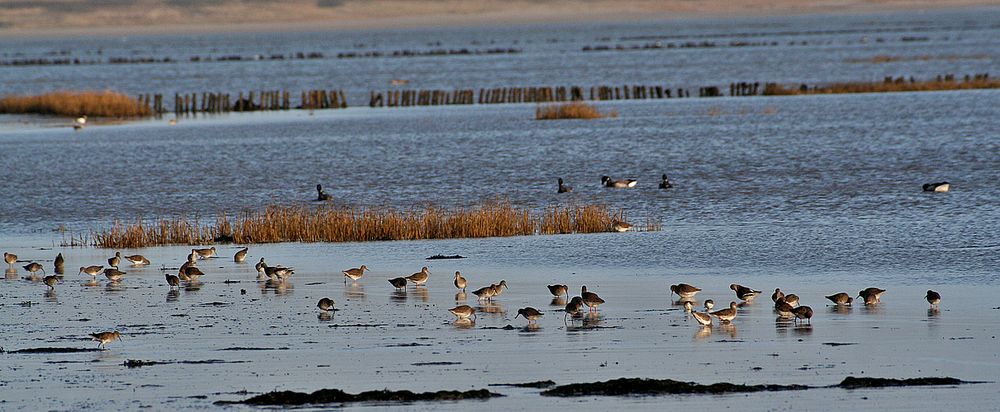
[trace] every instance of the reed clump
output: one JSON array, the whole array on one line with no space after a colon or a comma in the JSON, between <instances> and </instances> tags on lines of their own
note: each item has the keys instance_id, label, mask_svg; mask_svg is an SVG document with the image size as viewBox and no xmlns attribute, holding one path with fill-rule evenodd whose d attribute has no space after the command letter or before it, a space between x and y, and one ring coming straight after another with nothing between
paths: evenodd
<instances>
[{"instance_id":1,"label":"reed clump","mask_svg":"<svg viewBox=\"0 0 1000 412\"><path fill-rule=\"evenodd\" d=\"M246 211L232 217L220 213L213 222L201 224L198 219L176 218L161 219L150 222L139 220L128 225L119 221L106 228L93 231L88 238L92 240L94 246L110 248L134 248L175 244L197 245L214 243L233 242L241 244L288 242L350 242L519 236L541 234L591 233L611 231L613 221L622 215L621 210L616 212L603 205L555 206L540 212L514 206L506 201L496 201L469 208L449 210L433 207L407 211L388 208L353 208L322 206L269 206L261 211Z\"/></svg>"},{"instance_id":2,"label":"reed clump","mask_svg":"<svg viewBox=\"0 0 1000 412\"><path fill-rule=\"evenodd\" d=\"M9 95L0 98L0 113L7 114L38 114L64 116L77 116L84 115L96 117L110 117L115 118L147 116L151 114L151 110L137 100L123 94L111 91L90 91L78 92L60 91L36 95L25 96Z\"/></svg>"},{"instance_id":3,"label":"reed clump","mask_svg":"<svg viewBox=\"0 0 1000 412\"><path fill-rule=\"evenodd\" d=\"M578 101L574 102L560 104L539 106L536 109L536 120L573 119L594 119L608 117L618 117L617 111L612 110L607 113L602 113L593 105Z\"/></svg>"},{"instance_id":4,"label":"reed clump","mask_svg":"<svg viewBox=\"0 0 1000 412\"><path fill-rule=\"evenodd\" d=\"M978 75L975 79L961 80L954 80L950 79L921 81L901 81L897 79L893 81L873 82L854 82L832 83L827 85L811 87L804 85L792 86L770 83L765 86L763 95L774 95L837 94L864 93L912 92L925 91L938 91L972 89L987 89L1000 88L1000 80Z\"/></svg>"}]
</instances>

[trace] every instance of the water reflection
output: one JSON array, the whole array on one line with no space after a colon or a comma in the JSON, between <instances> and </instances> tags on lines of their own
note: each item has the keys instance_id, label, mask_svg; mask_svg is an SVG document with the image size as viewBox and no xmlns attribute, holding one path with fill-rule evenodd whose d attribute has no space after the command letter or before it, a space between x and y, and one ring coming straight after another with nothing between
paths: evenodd
<instances>
[{"instance_id":1,"label":"water reflection","mask_svg":"<svg viewBox=\"0 0 1000 412\"><path fill-rule=\"evenodd\" d=\"M562 296L558 296L560 297L555 297L551 300L550 305L553 306L560 306L564 307L566 305L566 301L564 297Z\"/></svg>"},{"instance_id":2,"label":"water reflection","mask_svg":"<svg viewBox=\"0 0 1000 412\"><path fill-rule=\"evenodd\" d=\"M105 285L105 291L113 293L121 292L126 290L125 286L120 282L107 282Z\"/></svg>"},{"instance_id":3,"label":"water reflection","mask_svg":"<svg viewBox=\"0 0 1000 412\"><path fill-rule=\"evenodd\" d=\"M317 316L318 320L322 322L326 322L332 320L333 318L334 311L322 311Z\"/></svg>"},{"instance_id":4,"label":"water reflection","mask_svg":"<svg viewBox=\"0 0 1000 412\"><path fill-rule=\"evenodd\" d=\"M721 323L719 326L719 330L728 334L729 334L730 338L737 338L737 328L735 324L730 322L728 323Z\"/></svg>"},{"instance_id":5,"label":"water reflection","mask_svg":"<svg viewBox=\"0 0 1000 412\"><path fill-rule=\"evenodd\" d=\"M56 292L54 289L50 289L45 291L44 296L46 301L53 303L57 303L58 302L56 294Z\"/></svg>"},{"instance_id":6,"label":"water reflection","mask_svg":"<svg viewBox=\"0 0 1000 412\"><path fill-rule=\"evenodd\" d=\"M704 325L699 328L696 332L694 336L694 341L699 341L704 340L712 336L713 328L709 325Z\"/></svg>"},{"instance_id":7,"label":"water reflection","mask_svg":"<svg viewBox=\"0 0 1000 412\"><path fill-rule=\"evenodd\" d=\"M396 289L391 293L390 297L390 301L396 303L405 303L407 299L407 294L405 289Z\"/></svg>"},{"instance_id":8,"label":"water reflection","mask_svg":"<svg viewBox=\"0 0 1000 412\"><path fill-rule=\"evenodd\" d=\"M462 291L459 292L455 294L455 302L457 303L461 303L466 301L467 300L467 296L466 292Z\"/></svg>"},{"instance_id":9,"label":"water reflection","mask_svg":"<svg viewBox=\"0 0 1000 412\"><path fill-rule=\"evenodd\" d=\"M452 324L458 329L469 329L475 327L475 320L468 318L462 319L456 319Z\"/></svg>"},{"instance_id":10,"label":"water reflection","mask_svg":"<svg viewBox=\"0 0 1000 412\"><path fill-rule=\"evenodd\" d=\"M85 286L92 287L100 286L100 282L95 278L92 278L82 284Z\"/></svg>"},{"instance_id":11,"label":"water reflection","mask_svg":"<svg viewBox=\"0 0 1000 412\"><path fill-rule=\"evenodd\" d=\"M13 268L9 268L5 270L5 279L8 280L16 280L17 278L17 270Z\"/></svg>"},{"instance_id":12,"label":"water reflection","mask_svg":"<svg viewBox=\"0 0 1000 412\"><path fill-rule=\"evenodd\" d=\"M835 305L829 306L827 308L828 313L833 314L840 314L845 315L851 313L852 306L842 305Z\"/></svg>"},{"instance_id":13,"label":"water reflection","mask_svg":"<svg viewBox=\"0 0 1000 412\"><path fill-rule=\"evenodd\" d=\"M266 294L269 291L273 292L273 294L277 296L288 295L292 293L294 286L291 282L287 281L277 280L268 280L262 284L261 288L262 294Z\"/></svg>"},{"instance_id":14,"label":"water reflection","mask_svg":"<svg viewBox=\"0 0 1000 412\"><path fill-rule=\"evenodd\" d=\"M190 281L185 283L184 284L184 288L185 292L196 292L200 290L203 285L202 282L198 281Z\"/></svg>"},{"instance_id":15,"label":"water reflection","mask_svg":"<svg viewBox=\"0 0 1000 412\"><path fill-rule=\"evenodd\" d=\"M535 323L529 323L519 331L526 333L533 333L538 331L542 329L541 328L539 324Z\"/></svg>"},{"instance_id":16,"label":"water reflection","mask_svg":"<svg viewBox=\"0 0 1000 412\"><path fill-rule=\"evenodd\" d=\"M698 306L697 301L696 299L688 297L689 298L681 298L677 300L671 302L673 306L683 306L686 302L690 302L693 306L697 307Z\"/></svg>"},{"instance_id":17,"label":"water reflection","mask_svg":"<svg viewBox=\"0 0 1000 412\"><path fill-rule=\"evenodd\" d=\"M425 303L429 301L429 292L427 288L422 286L415 286L412 291L414 296L420 300L420 301Z\"/></svg>"},{"instance_id":18,"label":"water reflection","mask_svg":"<svg viewBox=\"0 0 1000 412\"><path fill-rule=\"evenodd\" d=\"M351 282L344 290L344 294L345 298L355 300L366 300L366 294L364 288L364 286L355 282Z\"/></svg>"},{"instance_id":19,"label":"water reflection","mask_svg":"<svg viewBox=\"0 0 1000 412\"><path fill-rule=\"evenodd\" d=\"M497 302L488 301L483 303L476 308L477 313L499 314L502 315L506 312L505 307Z\"/></svg>"},{"instance_id":20,"label":"water reflection","mask_svg":"<svg viewBox=\"0 0 1000 412\"><path fill-rule=\"evenodd\" d=\"M775 320L775 327L776 331L779 336L787 336L788 331L793 325L793 321L789 318L784 318L779 316Z\"/></svg>"},{"instance_id":21,"label":"water reflection","mask_svg":"<svg viewBox=\"0 0 1000 412\"><path fill-rule=\"evenodd\" d=\"M936 307L932 307L928 309L927 314L928 318L935 318L939 316L940 314L940 309Z\"/></svg>"},{"instance_id":22,"label":"water reflection","mask_svg":"<svg viewBox=\"0 0 1000 412\"><path fill-rule=\"evenodd\" d=\"M793 328L794 334L802 336L808 336L812 334L813 328L811 324L799 324Z\"/></svg>"},{"instance_id":23,"label":"water reflection","mask_svg":"<svg viewBox=\"0 0 1000 412\"><path fill-rule=\"evenodd\" d=\"M879 304L873 304L869 305L867 304L865 305L864 306L864 311L867 313L873 314L877 314L881 312L881 309Z\"/></svg>"},{"instance_id":24,"label":"water reflection","mask_svg":"<svg viewBox=\"0 0 1000 412\"><path fill-rule=\"evenodd\" d=\"M170 303L171 302L175 302L179 299L180 291L177 289L169 289L166 295L166 302Z\"/></svg>"}]
</instances>

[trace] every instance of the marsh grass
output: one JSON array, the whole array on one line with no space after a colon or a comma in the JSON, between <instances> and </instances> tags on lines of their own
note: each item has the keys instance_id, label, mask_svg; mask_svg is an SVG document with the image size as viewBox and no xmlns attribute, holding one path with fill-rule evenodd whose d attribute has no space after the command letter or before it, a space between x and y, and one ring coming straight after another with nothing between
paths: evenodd
<instances>
[{"instance_id":1,"label":"marsh grass","mask_svg":"<svg viewBox=\"0 0 1000 412\"><path fill-rule=\"evenodd\" d=\"M980 78L967 81L961 80L938 80L907 82L855 82L833 83L823 86L804 90L796 86L788 86L776 84L768 84L765 88L763 95L789 95L812 94L839 94L862 93L910 92L923 91L935 91L973 89L985 89L1000 88L1000 81L987 78Z\"/></svg>"},{"instance_id":2,"label":"marsh grass","mask_svg":"<svg viewBox=\"0 0 1000 412\"><path fill-rule=\"evenodd\" d=\"M494 201L476 207L451 210L431 207L422 210L404 211L388 208L373 208L361 209L325 206L269 206L262 211L244 212L232 217L222 213L212 221L202 224L198 218L175 218L150 221L138 220L133 223L115 222L108 227L93 231L88 236L94 246L110 248L132 248L176 244L195 245L230 242L241 244L287 242L350 242L519 236L541 234L558 234L610 232L613 220L624 218L622 211L615 212L603 205L569 206L554 206L539 213L516 207L505 201ZM647 224L647 229L659 230L659 223Z\"/></svg>"},{"instance_id":3,"label":"marsh grass","mask_svg":"<svg viewBox=\"0 0 1000 412\"><path fill-rule=\"evenodd\" d=\"M38 114L64 116L76 116L85 115L95 117L104 117L117 118L147 116L151 114L149 108L144 105L139 104L138 100L117 92L107 91L98 92L94 91L74 92L62 91L30 96L22 96L8 95L0 98L0 113L7 114Z\"/></svg>"},{"instance_id":4,"label":"marsh grass","mask_svg":"<svg viewBox=\"0 0 1000 412\"><path fill-rule=\"evenodd\" d=\"M548 105L541 105L536 108L536 120L575 119L594 119L608 117L614 118L618 116L617 112L613 110L607 113L602 113L593 105L582 102L567 103Z\"/></svg>"}]
</instances>

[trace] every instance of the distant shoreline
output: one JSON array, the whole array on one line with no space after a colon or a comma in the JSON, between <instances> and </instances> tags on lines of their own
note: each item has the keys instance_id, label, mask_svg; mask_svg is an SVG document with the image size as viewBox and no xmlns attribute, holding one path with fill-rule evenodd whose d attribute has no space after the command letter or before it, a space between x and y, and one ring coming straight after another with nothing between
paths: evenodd
<instances>
[{"instance_id":1,"label":"distant shoreline","mask_svg":"<svg viewBox=\"0 0 1000 412\"><path fill-rule=\"evenodd\" d=\"M228 16L219 10L200 16L189 16L185 13L195 14L193 10L148 15L122 10L113 23L85 23L89 20L109 21L108 16L120 11L98 9L68 16L56 13L50 20L37 16L27 21L17 20L17 16L0 17L0 39L34 38L42 37L151 35L268 32L345 31L364 29L414 29L440 27L495 27L515 25L566 24L577 22L648 22L693 19L725 19L788 16L867 14L956 10L999 7L995 2L979 0L946 0L938 2L907 0L846 5L823 1L807 4L790 0L752 1L733 7L725 2L708 0L696 10L687 2L672 0L657 2L636 0L618 3L607 0L597 0L587 3L587 11L579 11L577 3L567 0L554 0L537 7L499 9L485 5L481 7L452 5L455 10L431 7L423 12L410 10L383 11L400 0L374 0L371 5L311 14L301 12L270 18L235 6ZM569 4L577 5L570 11L558 8ZM435 2L419 1L407 5ZM160 0L146 0L156 4Z\"/></svg>"}]
</instances>

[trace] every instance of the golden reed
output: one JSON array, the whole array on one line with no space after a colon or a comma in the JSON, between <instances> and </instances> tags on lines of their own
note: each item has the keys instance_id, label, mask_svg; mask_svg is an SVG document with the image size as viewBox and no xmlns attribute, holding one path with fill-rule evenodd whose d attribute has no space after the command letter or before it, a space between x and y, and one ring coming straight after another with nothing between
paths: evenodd
<instances>
[{"instance_id":1,"label":"golden reed","mask_svg":"<svg viewBox=\"0 0 1000 412\"><path fill-rule=\"evenodd\" d=\"M824 86L812 87L804 90L799 87L774 84L768 84L765 88L763 95L830 94L871 93L905 92L936 91L971 89L985 89L1000 88L1000 81L987 78L978 78L967 81L961 80L937 80L906 82L855 82L833 83Z\"/></svg>"},{"instance_id":2,"label":"golden reed","mask_svg":"<svg viewBox=\"0 0 1000 412\"><path fill-rule=\"evenodd\" d=\"M195 245L222 242L232 242L240 244L286 242L349 242L518 236L545 234L591 233L612 231L613 220L624 220L622 211L614 212L604 205L570 206L554 206L539 213L515 207L504 200L466 209L446 210L432 207L417 211L401 211L393 209L356 209L326 206L268 206L263 211L242 213L232 218L222 213L212 224L200 225L197 218L192 220L182 218L130 223L115 222L108 228L90 232L89 239L94 246L109 248L133 248L177 244ZM646 230L659 230L659 223L651 223Z\"/></svg>"},{"instance_id":3,"label":"golden reed","mask_svg":"<svg viewBox=\"0 0 1000 412\"><path fill-rule=\"evenodd\" d=\"M538 106L536 109L536 120L573 119L593 119L607 117L617 117L617 112L613 110L606 114L599 111L595 106L581 102L573 102L569 103Z\"/></svg>"},{"instance_id":4,"label":"golden reed","mask_svg":"<svg viewBox=\"0 0 1000 412\"><path fill-rule=\"evenodd\" d=\"M0 98L0 113L7 114L39 114L63 116L76 116L85 115L95 117L109 117L116 118L146 116L152 114L147 106L140 104L138 100L117 92L108 91L96 92L92 91L78 92L70 92L62 91L30 96L20 96L8 95Z\"/></svg>"}]
</instances>

